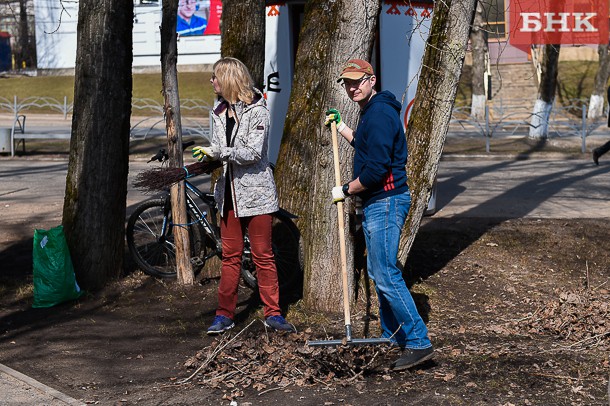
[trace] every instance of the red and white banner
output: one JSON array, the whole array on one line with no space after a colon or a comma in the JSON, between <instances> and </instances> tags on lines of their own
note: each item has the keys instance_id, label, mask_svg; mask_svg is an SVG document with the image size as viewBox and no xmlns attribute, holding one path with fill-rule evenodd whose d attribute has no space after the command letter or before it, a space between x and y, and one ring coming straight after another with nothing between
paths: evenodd
<instances>
[{"instance_id":1,"label":"red and white banner","mask_svg":"<svg viewBox=\"0 0 610 406\"><path fill-rule=\"evenodd\" d=\"M608 0L511 0L509 5L510 13L510 34L509 41L511 45L522 49L532 45L555 44L581 45L586 44L603 44L608 43L609 35L608 22L609 8Z\"/></svg>"},{"instance_id":2,"label":"red and white banner","mask_svg":"<svg viewBox=\"0 0 610 406\"><path fill-rule=\"evenodd\" d=\"M288 6L284 3L277 3L267 6L264 74L265 84L264 92L271 115L268 157L271 162L276 162L279 152L285 119L287 114L291 90L293 71L293 49L291 20Z\"/></svg>"}]
</instances>

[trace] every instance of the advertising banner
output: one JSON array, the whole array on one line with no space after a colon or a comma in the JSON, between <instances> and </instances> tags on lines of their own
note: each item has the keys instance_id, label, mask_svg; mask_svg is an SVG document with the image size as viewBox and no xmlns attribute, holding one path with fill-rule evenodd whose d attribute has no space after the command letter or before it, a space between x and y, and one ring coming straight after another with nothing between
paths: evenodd
<instances>
[{"instance_id":1,"label":"advertising banner","mask_svg":"<svg viewBox=\"0 0 610 406\"><path fill-rule=\"evenodd\" d=\"M176 30L179 36L191 36L214 35L220 35L220 22L222 11L222 4L221 0L179 0L178 5Z\"/></svg>"}]
</instances>

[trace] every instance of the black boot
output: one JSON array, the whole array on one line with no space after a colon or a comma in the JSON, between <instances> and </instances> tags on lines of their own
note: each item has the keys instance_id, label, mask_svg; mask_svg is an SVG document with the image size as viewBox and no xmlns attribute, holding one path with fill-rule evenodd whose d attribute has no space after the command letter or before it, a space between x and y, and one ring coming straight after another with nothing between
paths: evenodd
<instances>
[{"instance_id":1,"label":"black boot","mask_svg":"<svg viewBox=\"0 0 610 406\"><path fill-rule=\"evenodd\" d=\"M599 163L598 161L600 156L602 155L599 149L600 148L594 148L592 152L592 156L593 160L596 165L599 165Z\"/></svg>"},{"instance_id":2,"label":"black boot","mask_svg":"<svg viewBox=\"0 0 610 406\"><path fill-rule=\"evenodd\" d=\"M610 141L607 142L601 146L594 149L593 148L592 154L593 160L596 165L599 165L599 158L606 153L610 151Z\"/></svg>"}]
</instances>

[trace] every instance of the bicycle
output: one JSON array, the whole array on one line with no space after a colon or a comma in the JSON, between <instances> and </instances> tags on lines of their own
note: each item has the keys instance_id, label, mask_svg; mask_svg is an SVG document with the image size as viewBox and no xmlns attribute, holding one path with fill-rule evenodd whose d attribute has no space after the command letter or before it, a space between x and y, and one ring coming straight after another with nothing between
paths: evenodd
<instances>
[{"instance_id":1,"label":"bicycle","mask_svg":"<svg viewBox=\"0 0 610 406\"><path fill-rule=\"evenodd\" d=\"M139 204L129 218L126 231L126 236L129 250L135 261L144 273L161 278L176 278L176 258L173 231L174 226L188 227L192 257L190 259L195 275L199 274L209 259L215 256L221 257L222 249L220 230L217 219L218 209L212 193L202 192L190 180L185 178L186 202L188 223L180 225L172 224L171 211L171 200L169 191L165 191L163 197L149 199ZM292 221L296 216L281 208L273 216L272 242L281 293L301 289L303 272L301 239L298 229ZM241 277L247 287L257 289L256 269L252 258L248 236L246 232L242 257ZM163 149L149 161L158 160L163 163L168 158ZM184 144L183 149L195 143L190 142Z\"/></svg>"}]
</instances>

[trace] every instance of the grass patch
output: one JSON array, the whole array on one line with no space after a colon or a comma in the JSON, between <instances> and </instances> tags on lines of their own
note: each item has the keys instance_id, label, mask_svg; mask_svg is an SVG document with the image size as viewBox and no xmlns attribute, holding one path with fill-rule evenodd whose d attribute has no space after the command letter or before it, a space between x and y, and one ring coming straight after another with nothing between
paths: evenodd
<instances>
[{"instance_id":1,"label":"grass patch","mask_svg":"<svg viewBox=\"0 0 610 406\"><path fill-rule=\"evenodd\" d=\"M574 99L589 99L593 90L595 76L598 69L598 61L566 61L560 63L558 74L558 85L557 96L562 102Z\"/></svg>"},{"instance_id":2,"label":"grass patch","mask_svg":"<svg viewBox=\"0 0 610 406\"><path fill-rule=\"evenodd\" d=\"M74 93L74 76L49 76L23 77L0 77L0 94L12 102L14 95L21 101L30 97L47 97L55 99L61 102L66 96L68 103L73 103ZM210 82L211 72L183 72L178 74L179 95L182 100L191 99L203 100L206 104L213 105L214 95ZM133 74L133 87L132 98L137 99L153 99L163 104L162 85L161 73ZM47 108L29 108L28 111L42 113L58 113Z\"/></svg>"}]
</instances>

